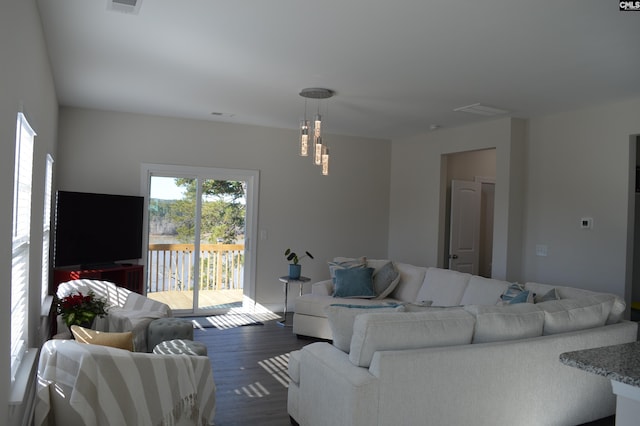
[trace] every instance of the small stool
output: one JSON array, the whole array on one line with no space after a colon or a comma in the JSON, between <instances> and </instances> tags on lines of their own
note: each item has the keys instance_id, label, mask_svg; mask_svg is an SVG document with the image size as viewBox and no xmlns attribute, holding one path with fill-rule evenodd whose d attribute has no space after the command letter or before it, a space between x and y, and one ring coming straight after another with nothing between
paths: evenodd
<instances>
[{"instance_id":1,"label":"small stool","mask_svg":"<svg viewBox=\"0 0 640 426\"><path fill-rule=\"evenodd\" d=\"M156 319L150 322L147 332L147 348L151 349L160 343L166 341L177 339L193 340L194 332L193 325L191 321L170 317Z\"/></svg>"},{"instance_id":2,"label":"small stool","mask_svg":"<svg viewBox=\"0 0 640 426\"><path fill-rule=\"evenodd\" d=\"M183 354L199 356L207 356L207 348L203 343L191 340L175 339L174 340L164 341L155 346L153 350L154 354L168 355L177 354Z\"/></svg>"}]
</instances>

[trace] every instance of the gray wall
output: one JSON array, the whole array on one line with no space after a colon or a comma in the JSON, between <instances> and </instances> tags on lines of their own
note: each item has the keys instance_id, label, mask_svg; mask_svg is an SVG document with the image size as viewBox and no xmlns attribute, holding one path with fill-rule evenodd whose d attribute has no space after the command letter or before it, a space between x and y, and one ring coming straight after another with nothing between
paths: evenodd
<instances>
[{"instance_id":1,"label":"gray wall","mask_svg":"<svg viewBox=\"0 0 640 426\"><path fill-rule=\"evenodd\" d=\"M505 218L511 221L509 239L496 238L501 231L496 228L494 256L521 251L518 258L507 259L498 269L494 266L494 277L503 274L510 280L533 281L613 292L630 300L630 287L628 241L633 235L628 223L633 221L633 189L631 176L635 173L635 149L630 159L630 144L640 132L640 98L625 101L516 122L511 119L503 119L452 129L448 129L392 142L390 257L427 265L438 265L438 226L442 201L440 196L441 154L497 146L496 205L496 227L503 226ZM593 217L595 226L589 231L580 229L579 222L582 217ZM548 245L548 257L535 256L536 244ZM510 191L504 188L504 175L513 177ZM518 137L508 136L509 131Z\"/></svg>"},{"instance_id":2,"label":"gray wall","mask_svg":"<svg viewBox=\"0 0 640 426\"><path fill-rule=\"evenodd\" d=\"M493 277L511 279L520 275L520 256L522 190L524 171L523 167L526 123L518 119L505 118L451 129L443 129L423 135L394 141L392 146L389 257L405 262L427 266L444 266L447 163L446 155L457 152L495 148L496 162L496 181L493 270Z\"/></svg>"},{"instance_id":3,"label":"gray wall","mask_svg":"<svg viewBox=\"0 0 640 426\"><path fill-rule=\"evenodd\" d=\"M317 280L328 278L327 261L336 256L367 256L381 258L387 255L389 208L390 141L329 135L332 156L329 176L322 176L319 167L312 164L311 159L298 156L297 131L250 126L69 108L62 108L60 112L60 135L58 171L58 189L126 194L140 194L140 164L147 163L260 170L259 230L267 231L267 239L257 241L256 301L267 306L281 307L283 302L282 284L277 279L288 272L284 251L288 246L297 251L311 251L316 260L303 259L303 274Z\"/></svg>"},{"instance_id":4,"label":"gray wall","mask_svg":"<svg viewBox=\"0 0 640 426\"><path fill-rule=\"evenodd\" d=\"M633 190L631 176L635 177L635 155L630 159L630 136L640 134L640 98L530 120L530 141L527 148L527 176L524 239L523 274L528 280L558 283L598 290L607 290L623 296L630 296L626 269L627 261L627 240L634 235L628 225L630 218L629 205ZM580 217L592 217L594 221L593 229L589 231L579 228ZM548 244L548 257L539 257L535 255L535 244Z\"/></svg>"},{"instance_id":5,"label":"gray wall","mask_svg":"<svg viewBox=\"0 0 640 426\"><path fill-rule=\"evenodd\" d=\"M30 295L32 310L29 314L30 345L35 346L38 340L40 305L41 248L39 243L42 239L42 223L44 175L46 154L51 152L55 158L57 115L57 102L39 19L34 0L12 0L3 3L0 16L0 115L0 283L0 324L4 325L0 330L0 424L10 424L8 405L9 396L10 344L10 313L11 241L14 159L15 130L17 113L22 109L37 134L35 139L32 214L30 281Z\"/></svg>"}]
</instances>

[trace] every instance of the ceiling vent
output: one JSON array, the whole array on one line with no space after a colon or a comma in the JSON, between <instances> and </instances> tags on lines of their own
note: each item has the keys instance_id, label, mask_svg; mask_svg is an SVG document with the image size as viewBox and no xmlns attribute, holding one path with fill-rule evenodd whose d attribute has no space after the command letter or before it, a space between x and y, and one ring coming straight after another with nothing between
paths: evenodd
<instances>
[{"instance_id":1,"label":"ceiling vent","mask_svg":"<svg viewBox=\"0 0 640 426\"><path fill-rule=\"evenodd\" d=\"M111 10L131 14L138 14L142 1L143 0L107 0L107 10Z\"/></svg>"},{"instance_id":2,"label":"ceiling vent","mask_svg":"<svg viewBox=\"0 0 640 426\"><path fill-rule=\"evenodd\" d=\"M464 112L478 115L487 116L493 116L500 115L508 113L508 111L501 109L488 106L479 103L466 106L453 109L458 112Z\"/></svg>"}]
</instances>

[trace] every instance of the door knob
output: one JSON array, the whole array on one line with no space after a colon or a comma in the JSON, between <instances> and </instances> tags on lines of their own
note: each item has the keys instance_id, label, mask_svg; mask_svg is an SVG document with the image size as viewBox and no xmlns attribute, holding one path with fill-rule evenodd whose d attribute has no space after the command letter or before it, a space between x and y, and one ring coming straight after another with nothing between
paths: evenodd
<instances>
[{"instance_id":1,"label":"door knob","mask_svg":"<svg viewBox=\"0 0 640 426\"><path fill-rule=\"evenodd\" d=\"M458 255L454 254L453 254L448 257L451 259L458 259Z\"/></svg>"}]
</instances>

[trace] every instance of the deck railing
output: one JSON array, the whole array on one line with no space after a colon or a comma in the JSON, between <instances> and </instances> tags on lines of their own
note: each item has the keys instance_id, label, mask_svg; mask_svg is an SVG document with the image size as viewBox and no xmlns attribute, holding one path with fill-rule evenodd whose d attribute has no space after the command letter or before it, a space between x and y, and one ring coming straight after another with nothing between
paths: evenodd
<instances>
[{"instance_id":1,"label":"deck railing","mask_svg":"<svg viewBox=\"0 0 640 426\"><path fill-rule=\"evenodd\" d=\"M194 286L195 268L195 253L193 244L150 244L148 254L148 277L147 292L166 291L192 291ZM199 275L198 284L200 290L243 289L244 244L201 244L198 268Z\"/></svg>"}]
</instances>

